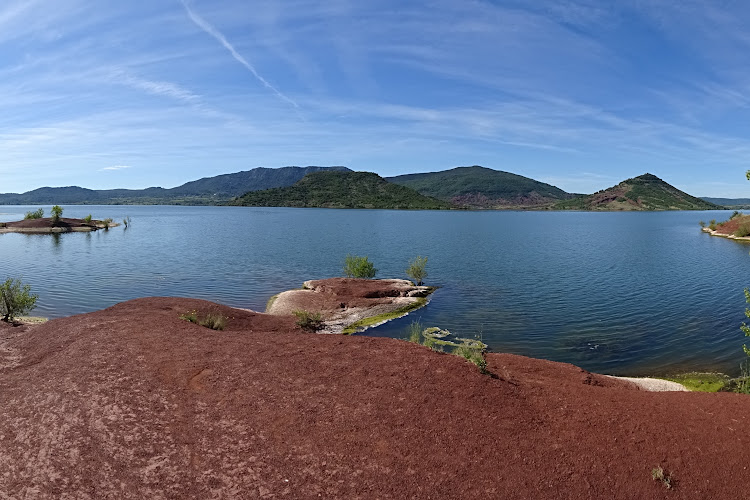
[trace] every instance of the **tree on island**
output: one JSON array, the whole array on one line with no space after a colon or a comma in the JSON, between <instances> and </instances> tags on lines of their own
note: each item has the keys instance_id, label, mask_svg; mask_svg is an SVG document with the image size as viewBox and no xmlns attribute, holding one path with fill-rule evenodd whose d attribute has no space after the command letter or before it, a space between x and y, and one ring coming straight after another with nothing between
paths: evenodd
<instances>
[{"instance_id":1,"label":"tree on island","mask_svg":"<svg viewBox=\"0 0 750 500\"><path fill-rule=\"evenodd\" d=\"M347 255L344 265L343 270L347 277L360 278L374 278L377 272L377 270L371 262L369 261L367 256L362 257L358 256Z\"/></svg>"},{"instance_id":2,"label":"tree on island","mask_svg":"<svg viewBox=\"0 0 750 500\"><path fill-rule=\"evenodd\" d=\"M58 205L54 205L51 210L52 216L52 224L54 225L58 225L60 221L63 212L63 208Z\"/></svg>"},{"instance_id":3,"label":"tree on island","mask_svg":"<svg viewBox=\"0 0 750 500\"><path fill-rule=\"evenodd\" d=\"M6 322L14 322L15 318L20 315L26 314L32 310L35 306L38 295L30 293L30 285L22 283L20 279L7 278L5 282L0 287L0 314L3 315L2 320Z\"/></svg>"},{"instance_id":4,"label":"tree on island","mask_svg":"<svg viewBox=\"0 0 750 500\"><path fill-rule=\"evenodd\" d=\"M410 262L409 266L406 271L407 276L415 281L417 286L421 286L423 284L423 280L427 277L426 266L428 257L425 257L418 256Z\"/></svg>"}]
</instances>

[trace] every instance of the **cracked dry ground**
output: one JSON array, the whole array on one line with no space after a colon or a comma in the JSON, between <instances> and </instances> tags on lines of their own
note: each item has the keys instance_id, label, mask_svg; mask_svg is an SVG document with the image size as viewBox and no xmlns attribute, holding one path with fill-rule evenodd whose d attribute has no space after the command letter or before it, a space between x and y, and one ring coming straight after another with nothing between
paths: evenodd
<instances>
[{"instance_id":1,"label":"cracked dry ground","mask_svg":"<svg viewBox=\"0 0 750 500\"><path fill-rule=\"evenodd\" d=\"M488 366L495 377L483 375L460 357L435 353L421 346L390 339L302 334L292 318L268 316L189 299L149 298L126 302L105 310L20 329L0 326L0 498L511 498L744 498L750 473L750 439L747 432L750 397L734 394L648 393L622 381L591 374L574 366L504 354L488 354ZM179 313L216 310L230 317L225 331L213 331L179 319ZM651 470L659 465L672 477L674 486L670 491L651 478Z\"/></svg>"}]
</instances>

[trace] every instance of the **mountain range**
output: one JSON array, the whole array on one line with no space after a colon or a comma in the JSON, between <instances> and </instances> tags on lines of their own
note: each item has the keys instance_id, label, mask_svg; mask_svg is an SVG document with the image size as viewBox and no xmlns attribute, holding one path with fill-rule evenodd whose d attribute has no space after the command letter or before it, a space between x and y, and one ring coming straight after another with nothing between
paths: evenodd
<instances>
[{"instance_id":1,"label":"mountain range","mask_svg":"<svg viewBox=\"0 0 750 500\"><path fill-rule=\"evenodd\" d=\"M251 191L267 189L292 185L309 173L326 170L351 171L343 166L328 167L310 166L304 167L290 166L279 168L267 168L261 167L246 171L203 178L169 189L154 187L137 190L126 189L94 190L74 186L68 187L44 187L21 194L0 194L0 205L57 204L174 204L197 205L224 204L236 197Z\"/></svg>"},{"instance_id":2,"label":"mountain range","mask_svg":"<svg viewBox=\"0 0 750 500\"><path fill-rule=\"evenodd\" d=\"M384 179L371 172L355 172L343 166L328 167L310 166L306 167L260 168L199 179L171 189L156 187L139 190L124 189L94 190L77 187L46 187L20 194L0 194L0 205L67 204L157 204L282 206L348 208L413 208L607 210L703 210L718 209L731 203L713 204L710 199L700 199L683 192L652 174L646 174L624 181L617 185L590 195L568 193L554 186L527 177L474 165L442 171L401 175ZM749 201L720 199L724 201Z\"/></svg>"}]
</instances>

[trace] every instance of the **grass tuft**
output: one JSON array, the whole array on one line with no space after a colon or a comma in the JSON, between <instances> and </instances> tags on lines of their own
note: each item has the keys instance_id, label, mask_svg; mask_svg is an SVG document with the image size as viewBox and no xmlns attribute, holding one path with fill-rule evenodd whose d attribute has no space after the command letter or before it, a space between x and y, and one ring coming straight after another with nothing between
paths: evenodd
<instances>
[{"instance_id":1,"label":"grass tuft","mask_svg":"<svg viewBox=\"0 0 750 500\"><path fill-rule=\"evenodd\" d=\"M313 313L305 310L297 310L292 312L297 318L296 324L302 328L313 332L321 329L324 323L321 316L320 312Z\"/></svg>"},{"instance_id":2,"label":"grass tuft","mask_svg":"<svg viewBox=\"0 0 750 500\"><path fill-rule=\"evenodd\" d=\"M183 320L188 321L213 330L223 330L226 325L227 318L219 313L207 313L201 318L199 314L196 310L194 310L180 315L179 318Z\"/></svg>"}]
</instances>

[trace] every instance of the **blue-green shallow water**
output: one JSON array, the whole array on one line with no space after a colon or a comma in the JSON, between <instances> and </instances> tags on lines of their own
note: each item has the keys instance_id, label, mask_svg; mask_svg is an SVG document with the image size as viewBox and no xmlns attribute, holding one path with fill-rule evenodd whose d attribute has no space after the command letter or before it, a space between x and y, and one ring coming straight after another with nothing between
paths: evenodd
<instances>
[{"instance_id":1,"label":"blue-green shallow water","mask_svg":"<svg viewBox=\"0 0 750 500\"><path fill-rule=\"evenodd\" d=\"M409 259L419 254L429 256L427 284L440 286L428 307L366 333L402 338L409 323L418 317L425 326L439 326L465 336L481 335L492 349L576 364L589 370L619 374L656 374L676 371L716 369L734 374L741 359L744 338L738 327L745 318L743 288L750 285L746 270L750 264L750 246L700 233L698 220L726 219L730 212L670 212L648 213L392 211L217 207L135 206L66 206L64 216L82 217L90 213L96 218L132 216L131 228L57 235L0 234L0 276L22 276L41 297L33 314L56 317L97 310L128 299L146 296L179 296L203 298L233 306L262 310L270 295L299 286L303 280L338 276L346 253L368 255L379 270L378 277L403 277ZM0 221L16 220L33 207L0 206Z\"/></svg>"}]
</instances>

